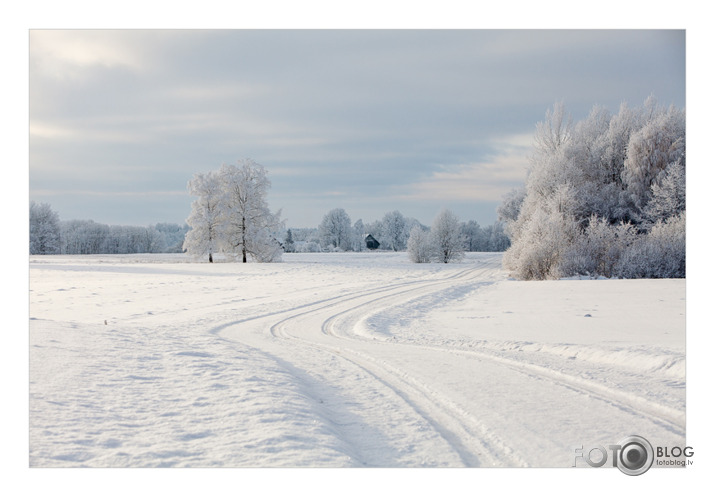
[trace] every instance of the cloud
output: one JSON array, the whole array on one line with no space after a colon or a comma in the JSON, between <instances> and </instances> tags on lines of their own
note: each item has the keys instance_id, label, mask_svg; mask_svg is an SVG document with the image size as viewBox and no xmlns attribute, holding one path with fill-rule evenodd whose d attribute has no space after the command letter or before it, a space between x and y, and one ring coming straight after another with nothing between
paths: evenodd
<instances>
[{"instance_id":1,"label":"cloud","mask_svg":"<svg viewBox=\"0 0 715 497\"><path fill-rule=\"evenodd\" d=\"M109 67L121 67L137 70L147 68L147 59L141 55L146 52L137 49L148 32L134 31L132 36L128 37L126 31L116 30L30 30L30 51L31 69L44 76L60 80L68 79L75 80L87 74L86 69L94 66Z\"/></svg>"},{"instance_id":2,"label":"cloud","mask_svg":"<svg viewBox=\"0 0 715 497\"><path fill-rule=\"evenodd\" d=\"M399 195L400 199L415 200L452 202L456 201L499 202L507 192L523 183L529 166L528 157L532 141L531 135L516 135L495 140L493 144L497 150L480 161L466 164L443 165L423 180L407 185L404 193Z\"/></svg>"}]
</instances>

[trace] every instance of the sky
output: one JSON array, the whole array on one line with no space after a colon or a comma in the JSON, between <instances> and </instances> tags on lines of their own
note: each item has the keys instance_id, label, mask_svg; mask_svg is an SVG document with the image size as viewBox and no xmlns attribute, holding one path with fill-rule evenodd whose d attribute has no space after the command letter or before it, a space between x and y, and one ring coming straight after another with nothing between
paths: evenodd
<instances>
[{"instance_id":1,"label":"sky","mask_svg":"<svg viewBox=\"0 0 715 497\"><path fill-rule=\"evenodd\" d=\"M622 102L638 107L651 94L662 104L685 108L685 30L526 30L464 29L334 30L330 29L146 30L35 30L29 30L29 199L50 204L63 220L88 219L109 224L148 225L160 222L183 223L190 213L192 199L185 187L191 176L249 157L266 168L272 185L267 199L271 210L281 209L287 227L316 227L329 210L343 207L354 221L371 222L396 209L428 226L442 207L452 209L460 219L492 224L504 195L525 182L535 126L555 102L563 101L574 122L584 118L595 104L616 112Z\"/></svg>"}]
</instances>

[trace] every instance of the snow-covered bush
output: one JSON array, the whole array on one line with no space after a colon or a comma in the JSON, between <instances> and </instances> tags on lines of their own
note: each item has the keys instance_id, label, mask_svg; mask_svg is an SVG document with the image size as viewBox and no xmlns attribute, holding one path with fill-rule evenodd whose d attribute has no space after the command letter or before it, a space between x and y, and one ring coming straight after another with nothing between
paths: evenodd
<instances>
[{"instance_id":1,"label":"snow-covered bush","mask_svg":"<svg viewBox=\"0 0 715 497\"><path fill-rule=\"evenodd\" d=\"M443 209L435 219L429 231L425 230L422 226L417 223L412 227L407 244L407 252L411 261L417 263L437 262L442 263L457 262L464 257L466 240L463 231L463 226L454 213L447 209Z\"/></svg>"},{"instance_id":2,"label":"snow-covered bush","mask_svg":"<svg viewBox=\"0 0 715 497\"><path fill-rule=\"evenodd\" d=\"M615 275L615 268L624 252L635 242L637 234L635 228L630 224L624 223L610 224L607 219L592 215L588 226L583 233L579 234L565 252L561 261L559 273L565 275L583 275L611 277Z\"/></svg>"},{"instance_id":3,"label":"snow-covered bush","mask_svg":"<svg viewBox=\"0 0 715 497\"><path fill-rule=\"evenodd\" d=\"M558 212L548 213L544 211L536 211L521 230L520 243L513 245L504 253L504 265L511 270L515 277L526 280L537 279L553 279L567 275L563 272L564 256L578 235L578 228L575 222Z\"/></svg>"},{"instance_id":4,"label":"snow-covered bush","mask_svg":"<svg viewBox=\"0 0 715 497\"><path fill-rule=\"evenodd\" d=\"M302 241L296 243L296 252L301 253L315 253L322 252L322 248L321 248L320 244L314 241Z\"/></svg>"},{"instance_id":5,"label":"snow-covered bush","mask_svg":"<svg viewBox=\"0 0 715 497\"><path fill-rule=\"evenodd\" d=\"M460 261L464 256L464 248L465 242L461 232L459 220L453 212L447 209L443 209L434 220L430 232L431 244L434 250L435 257L439 262L446 263Z\"/></svg>"},{"instance_id":6,"label":"snow-covered bush","mask_svg":"<svg viewBox=\"0 0 715 497\"><path fill-rule=\"evenodd\" d=\"M433 259L435 251L432 243L432 239L429 233L424 230L419 226L414 226L410 232L409 238L407 242L407 250L410 260L415 263L429 263Z\"/></svg>"},{"instance_id":7,"label":"snow-covered bush","mask_svg":"<svg viewBox=\"0 0 715 497\"><path fill-rule=\"evenodd\" d=\"M685 233L686 229L685 212L664 221L658 221L647 235L639 237L624 253L620 259L615 269L617 276L627 278L685 278L686 240Z\"/></svg>"},{"instance_id":8,"label":"snow-covered bush","mask_svg":"<svg viewBox=\"0 0 715 497\"><path fill-rule=\"evenodd\" d=\"M247 247L247 252L254 261L261 263L267 263L280 262L284 251L280 244L272 234L268 230L262 229L256 229L247 239L246 245Z\"/></svg>"}]
</instances>

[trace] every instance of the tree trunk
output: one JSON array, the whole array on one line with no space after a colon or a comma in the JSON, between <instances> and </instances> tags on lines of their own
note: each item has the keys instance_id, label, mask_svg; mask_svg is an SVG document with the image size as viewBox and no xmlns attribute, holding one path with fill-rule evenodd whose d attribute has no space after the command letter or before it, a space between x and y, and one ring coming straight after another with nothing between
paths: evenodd
<instances>
[{"instance_id":1,"label":"tree trunk","mask_svg":"<svg viewBox=\"0 0 715 497\"><path fill-rule=\"evenodd\" d=\"M212 253L209 253L209 262L212 263L213 263L213 260Z\"/></svg>"},{"instance_id":2,"label":"tree trunk","mask_svg":"<svg viewBox=\"0 0 715 497\"><path fill-rule=\"evenodd\" d=\"M247 262L246 238L246 221L245 216L242 220L242 262L245 263Z\"/></svg>"}]
</instances>

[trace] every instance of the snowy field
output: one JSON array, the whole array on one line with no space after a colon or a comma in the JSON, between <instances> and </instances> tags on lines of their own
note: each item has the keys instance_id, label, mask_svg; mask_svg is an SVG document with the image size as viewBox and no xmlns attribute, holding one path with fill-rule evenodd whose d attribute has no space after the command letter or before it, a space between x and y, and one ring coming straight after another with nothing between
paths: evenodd
<instances>
[{"instance_id":1,"label":"snowy field","mask_svg":"<svg viewBox=\"0 0 715 497\"><path fill-rule=\"evenodd\" d=\"M685 280L574 280L525 282L510 280L501 267L501 254L471 254L459 264L411 264L404 253L286 254L279 264L197 263L183 255L75 256L30 256L29 463L33 467L572 467L575 446L616 443L632 433L646 437L653 446L685 446Z\"/></svg>"}]
</instances>

